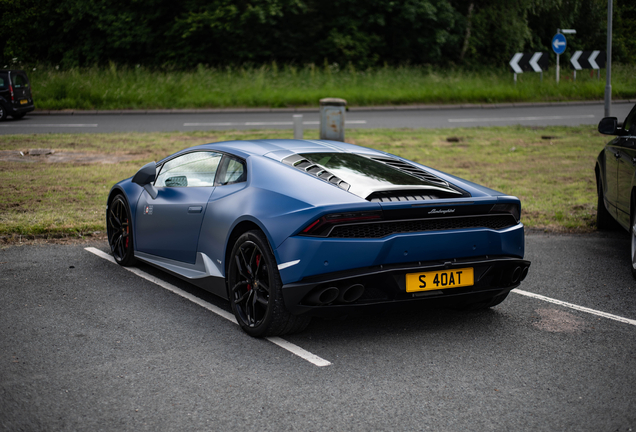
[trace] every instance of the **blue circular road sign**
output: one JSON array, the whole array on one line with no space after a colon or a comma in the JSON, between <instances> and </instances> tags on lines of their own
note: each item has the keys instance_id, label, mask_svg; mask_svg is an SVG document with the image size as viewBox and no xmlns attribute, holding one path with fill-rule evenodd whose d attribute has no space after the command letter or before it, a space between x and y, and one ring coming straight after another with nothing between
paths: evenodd
<instances>
[{"instance_id":1,"label":"blue circular road sign","mask_svg":"<svg viewBox=\"0 0 636 432\"><path fill-rule=\"evenodd\" d=\"M553 37L552 42L552 47L553 51L557 54L561 54L565 51L567 44L566 39L564 35L560 33L558 33Z\"/></svg>"}]
</instances>

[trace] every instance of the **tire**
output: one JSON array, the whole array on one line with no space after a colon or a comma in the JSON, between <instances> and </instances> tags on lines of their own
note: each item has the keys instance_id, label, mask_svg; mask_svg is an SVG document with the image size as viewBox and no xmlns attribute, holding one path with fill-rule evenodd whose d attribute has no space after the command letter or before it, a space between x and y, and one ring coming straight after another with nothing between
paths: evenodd
<instances>
[{"instance_id":1,"label":"tire","mask_svg":"<svg viewBox=\"0 0 636 432\"><path fill-rule=\"evenodd\" d=\"M241 328L249 335L255 337L276 336L301 331L305 329L309 323L311 317L291 315L285 308L282 294L282 284L276 261L266 238L261 231L253 230L245 233L238 238L231 252L227 276L228 286L228 294L233 312Z\"/></svg>"},{"instance_id":2,"label":"tire","mask_svg":"<svg viewBox=\"0 0 636 432\"><path fill-rule=\"evenodd\" d=\"M506 299L510 292L505 292L505 293L494 296L488 299L477 302L464 304L453 309L464 311L477 311L487 309L498 305Z\"/></svg>"},{"instance_id":3,"label":"tire","mask_svg":"<svg viewBox=\"0 0 636 432\"><path fill-rule=\"evenodd\" d=\"M11 115L13 119L18 120L23 118L26 114L27 113L21 113L17 114L13 114Z\"/></svg>"},{"instance_id":4,"label":"tire","mask_svg":"<svg viewBox=\"0 0 636 432\"><path fill-rule=\"evenodd\" d=\"M611 215L605 206L604 200L603 189L599 179L597 182L597 211L596 224L598 230L615 230L617 227L617 223Z\"/></svg>"},{"instance_id":5,"label":"tire","mask_svg":"<svg viewBox=\"0 0 636 432\"><path fill-rule=\"evenodd\" d=\"M7 116L7 112L3 105L0 102L0 121L4 121L5 120Z\"/></svg>"},{"instance_id":6,"label":"tire","mask_svg":"<svg viewBox=\"0 0 636 432\"><path fill-rule=\"evenodd\" d=\"M631 270L633 278L636 280L636 203L632 203L631 210L630 237L631 235Z\"/></svg>"},{"instance_id":7,"label":"tire","mask_svg":"<svg viewBox=\"0 0 636 432\"><path fill-rule=\"evenodd\" d=\"M114 258L117 263L123 266L131 266L137 262L134 256L133 237L131 212L127 203L122 195L116 195L108 207L107 220L107 232L109 244Z\"/></svg>"}]
</instances>

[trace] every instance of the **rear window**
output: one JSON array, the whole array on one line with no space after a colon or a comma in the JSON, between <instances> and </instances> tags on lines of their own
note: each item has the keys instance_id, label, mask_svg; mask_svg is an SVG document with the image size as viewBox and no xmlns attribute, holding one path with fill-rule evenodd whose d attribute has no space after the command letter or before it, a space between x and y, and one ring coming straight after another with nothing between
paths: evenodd
<instances>
[{"instance_id":1,"label":"rear window","mask_svg":"<svg viewBox=\"0 0 636 432\"><path fill-rule=\"evenodd\" d=\"M12 73L12 82L15 89L25 88L29 88L29 83L25 75L17 74L13 75Z\"/></svg>"},{"instance_id":2,"label":"rear window","mask_svg":"<svg viewBox=\"0 0 636 432\"><path fill-rule=\"evenodd\" d=\"M428 186L430 183L390 167L384 164L359 155L347 153L306 153L300 155L314 163L322 166L333 174L342 179L354 187L373 189L385 187L400 186Z\"/></svg>"}]
</instances>

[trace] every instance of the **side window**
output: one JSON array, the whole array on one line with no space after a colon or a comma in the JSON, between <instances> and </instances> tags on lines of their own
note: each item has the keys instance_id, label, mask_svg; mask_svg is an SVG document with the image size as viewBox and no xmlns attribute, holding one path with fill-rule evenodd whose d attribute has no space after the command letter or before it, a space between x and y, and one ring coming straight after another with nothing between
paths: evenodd
<instances>
[{"instance_id":1,"label":"side window","mask_svg":"<svg viewBox=\"0 0 636 432\"><path fill-rule=\"evenodd\" d=\"M222 154L211 152L193 152L178 157L167 162L163 165L159 174L155 182L155 187L198 187L213 186L216 173Z\"/></svg>"},{"instance_id":2,"label":"side window","mask_svg":"<svg viewBox=\"0 0 636 432\"><path fill-rule=\"evenodd\" d=\"M636 129L635 125L636 121L636 106L635 106L628 115L624 123L623 124L623 129L626 131L630 132L631 135L636 135Z\"/></svg>"},{"instance_id":3,"label":"side window","mask_svg":"<svg viewBox=\"0 0 636 432\"><path fill-rule=\"evenodd\" d=\"M220 185L224 185L246 181L247 175L245 164L243 161L227 156L223 163L223 166L220 171L220 175L218 180L217 180Z\"/></svg>"},{"instance_id":4,"label":"side window","mask_svg":"<svg viewBox=\"0 0 636 432\"><path fill-rule=\"evenodd\" d=\"M8 87L8 75L5 73L0 73L0 89L4 89Z\"/></svg>"}]
</instances>

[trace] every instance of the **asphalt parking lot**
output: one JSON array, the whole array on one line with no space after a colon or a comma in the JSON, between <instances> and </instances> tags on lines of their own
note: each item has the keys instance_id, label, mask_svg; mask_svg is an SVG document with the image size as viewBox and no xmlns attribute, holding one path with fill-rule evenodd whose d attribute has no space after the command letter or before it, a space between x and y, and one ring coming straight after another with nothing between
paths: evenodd
<instances>
[{"instance_id":1,"label":"asphalt parking lot","mask_svg":"<svg viewBox=\"0 0 636 432\"><path fill-rule=\"evenodd\" d=\"M148 276L147 280L85 249L108 250L105 242L68 245L27 245L0 249L0 429L9 431L236 430L408 430L465 430L628 431L636 428L636 287L629 270L630 239L625 232L582 235L528 234L526 256L533 264L520 290L569 303L564 305L513 292L504 303L488 311L468 313L428 308L332 321L315 320L305 332L283 338L288 343L328 363L322 367L268 340L253 339L241 332L238 326L213 311L229 311L229 304L145 265L138 268ZM165 289L174 286L190 299Z\"/></svg>"}]
</instances>

